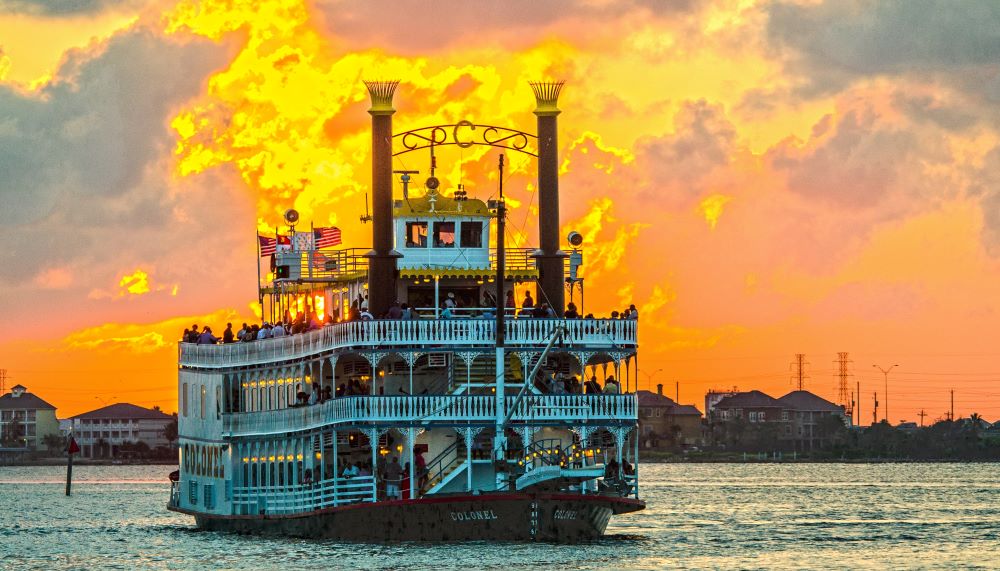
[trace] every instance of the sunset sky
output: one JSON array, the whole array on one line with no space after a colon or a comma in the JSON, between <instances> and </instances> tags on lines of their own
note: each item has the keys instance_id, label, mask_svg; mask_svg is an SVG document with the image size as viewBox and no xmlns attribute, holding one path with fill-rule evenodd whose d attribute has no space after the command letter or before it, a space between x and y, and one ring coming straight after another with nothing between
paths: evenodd
<instances>
[{"instance_id":1,"label":"sunset sky","mask_svg":"<svg viewBox=\"0 0 1000 571\"><path fill-rule=\"evenodd\" d=\"M359 223L370 181L368 100L361 79L397 79L395 130L468 120L535 131L530 80L566 80L560 103L561 226L585 235L586 311L602 316L635 302L640 311L640 384L680 382L680 399L703 408L704 391L713 388L761 389L777 397L792 389L790 364L797 352L808 356L806 389L835 399L837 351L851 352L851 388L861 382L861 419L871 422L873 390L884 404L882 375L871 366L900 364L890 375L888 404L891 421L942 418L954 389L956 414L1000 419L1000 4L996 0L772 1L649 0L558 2L203 0L5 0L0 3L0 244L0 369L69 416L119 400L176 411L176 340L186 325L252 320L255 299L255 229L273 230L285 208L294 207L317 226L339 225L348 248L369 246L371 227ZM483 148L441 154L439 175L448 191L464 182L471 196L486 199L495 192L496 151ZM518 242L535 243L534 162L511 154L511 222ZM427 169L425 156L404 156L395 168Z\"/></svg>"}]
</instances>

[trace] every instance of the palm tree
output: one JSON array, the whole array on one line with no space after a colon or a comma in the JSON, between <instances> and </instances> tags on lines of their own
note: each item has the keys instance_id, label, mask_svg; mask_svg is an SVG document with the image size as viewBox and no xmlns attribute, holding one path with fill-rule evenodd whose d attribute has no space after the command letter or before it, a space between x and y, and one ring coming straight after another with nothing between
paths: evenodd
<instances>
[{"instance_id":1,"label":"palm tree","mask_svg":"<svg viewBox=\"0 0 1000 571\"><path fill-rule=\"evenodd\" d=\"M65 451L66 445L66 439L62 434L50 433L43 437L42 441L50 455L56 456Z\"/></svg>"},{"instance_id":2,"label":"palm tree","mask_svg":"<svg viewBox=\"0 0 1000 571\"><path fill-rule=\"evenodd\" d=\"M982 417L977 413L972 413L969 418L971 429L974 439L978 440L980 432L982 421Z\"/></svg>"},{"instance_id":3,"label":"palm tree","mask_svg":"<svg viewBox=\"0 0 1000 571\"><path fill-rule=\"evenodd\" d=\"M162 432L163 437L168 441L168 445L172 447L172 443L178 439L178 420L175 413L173 420L165 426Z\"/></svg>"}]
</instances>

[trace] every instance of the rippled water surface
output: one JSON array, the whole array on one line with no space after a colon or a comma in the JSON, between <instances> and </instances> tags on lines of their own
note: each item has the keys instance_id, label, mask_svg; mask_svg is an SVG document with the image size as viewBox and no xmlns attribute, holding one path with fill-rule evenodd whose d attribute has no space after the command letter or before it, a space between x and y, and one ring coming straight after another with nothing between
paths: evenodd
<instances>
[{"instance_id":1,"label":"rippled water surface","mask_svg":"<svg viewBox=\"0 0 1000 571\"><path fill-rule=\"evenodd\" d=\"M641 491L649 506L644 512L613 519L606 538L583 545L507 544L502 543L359 545L322 541L268 539L195 531L192 518L165 511L168 466L75 467L73 497L63 496L64 468L0 467L0 569L459 569L531 569L536 570L702 568L996 568L1000 562L1000 465L992 464L703 464L699 465L643 465Z\"/></svg>"}]
</instances>

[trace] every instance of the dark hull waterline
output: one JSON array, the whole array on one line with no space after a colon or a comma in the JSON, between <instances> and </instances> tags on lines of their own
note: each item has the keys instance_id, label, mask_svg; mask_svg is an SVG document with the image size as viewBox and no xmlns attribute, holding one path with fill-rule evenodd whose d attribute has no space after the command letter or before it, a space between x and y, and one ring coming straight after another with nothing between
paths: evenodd
<instances>
[{"instance_id":1,"label":"dark hull waterline","mask_svg":"<svg viewBox=\"0 0 1000 571\"><path fill-rule=\"evenodd\" d=\"M645 503L641 500L608 496L564 494L492 493L480 495L462 495L370 503L360 503L299 514L277 515L212 515L175 508L171 510L194 516L199 529L214 531L364 542L418 541L437 542L478 540L575 542L601 537L612 515L644 510Z\"/></svg>"}]
</instances>

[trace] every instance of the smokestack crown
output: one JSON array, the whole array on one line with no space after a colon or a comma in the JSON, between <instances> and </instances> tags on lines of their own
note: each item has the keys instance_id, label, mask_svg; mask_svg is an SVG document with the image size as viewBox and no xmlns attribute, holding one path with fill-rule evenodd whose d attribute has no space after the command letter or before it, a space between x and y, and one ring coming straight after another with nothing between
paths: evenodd
<instances>
[{"instance_id":1,"label":"smokestack crown","mask_svg":"<svg viewBox=\"0 0 1000 571\"><path fill-rule=\"evenodd\" d=\"M557 106L559 95L564 84L563 80L556 82L529 82L536 98L536 109L534 112L537 116L558 115L560 111Z\"/></svg>"},{"instance_id":2,"label":"smokestack crown","mask_svg":"<svg viewBox=\"0 0 1000 571\"><path fill-rule=\"evenodd\" d=\"M368 89L372 105L368 112L373 115L390 115L395 112L392 103L395 90L399 83L399 80L385 81L366 81L364 83Z\"/></svg>"}]
</instances>

